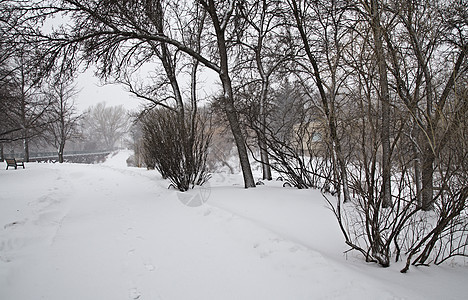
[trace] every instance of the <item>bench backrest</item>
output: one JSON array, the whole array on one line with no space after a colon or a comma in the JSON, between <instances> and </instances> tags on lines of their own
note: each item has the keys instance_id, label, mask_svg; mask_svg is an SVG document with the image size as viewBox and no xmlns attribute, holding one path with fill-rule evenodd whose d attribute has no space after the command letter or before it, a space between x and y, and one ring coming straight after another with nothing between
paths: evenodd
<instances>
[{"instance_id":1,"label":"bench backrest","mask_svg":"<svg viewBox=\"0 0 468 300\"><path fill-rule=\"evenodd\" d=\"M5 159L5 160L7 163L8 164L16 164L16 160L14 159L7 159L9 158Z\"/></svg>"}]
</instances>

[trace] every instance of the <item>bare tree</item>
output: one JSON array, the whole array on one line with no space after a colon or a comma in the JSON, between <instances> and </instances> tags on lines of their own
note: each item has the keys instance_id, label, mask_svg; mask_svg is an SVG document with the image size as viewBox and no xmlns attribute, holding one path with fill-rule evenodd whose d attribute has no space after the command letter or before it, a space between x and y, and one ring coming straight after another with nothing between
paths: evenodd
<instances>
[{"instance_id":1,"label":"bare tree","mask_svg":"<svg viewBox=\"0 0 468 300\"><path fill-rule=\"evenodd\" d=\"M243 175L245 188L255 187L255 182L252 173L248 156L245 138L243 134L239 120L239 117L234 104L234 96L229 66L228 43L226 36L229 25L232 26L233 15L237 2L235 0L227 2L211 0L201 0L199 1L210 17L216 38L216 48L219 61L219 68L217 71L223 87L222 104L231 128L235 140Z\"/></svg>"},{"instance_id":2,"label":"bare tree","mask_svg":"<svg viewBox=\"0 0 468 300\"><path fill-rule=\"evenodd\" d=\"M421 205L425 211L432 209L434 202L434 177L435 165L438 155L446 145L447 139L441 137L448 133L441 129L444 125L444 110L450 103L450 95L459 76L467 71L466 64L466 58L468 50L468 43L466 39L466 29L468 25L452 21L463 15L463 8L456 12L444 2L431 3L426 0L419 3L406 3L402 2L392 8L392 12L397 16L404 29L404 35L411 52L405 52L395 44L391 35L387 34L386 39L392 60L393 74L397 83L397 91L400 98L411 113L420 133L418 145L420 154L422 178L421 197ZM412 58L419 71L416 78L416 85L409 85L405 78L401 55L405 55L405 59ZM448 10L455 14L447 16Z\"/></svg>"},{"instance_id":3,"label":"bare tree","mask_svg":"<svg viewBox=\"0 0 468 300\"><path fill-rule=\"evenodd\" d=\"M212 1L198 1L186 6L178 6L179 9L201 5L209 16L211 28L216 36L215 44L211 44L209 48L195 48L185 42L184 37L173 31L163 32L160 25L179 24L177 19L163 13L168 4L162 1L106 1L106 6L101 3L67 0L58 4L53 1L43 1L36 3L15 3L8 1L12 9L27 12L28 16L20 22L19 30L28 37L28 41L43 50L44 55L43 59L46 70L59 63L63 66L75 66L80 59L89 63L98 63L102 76L119 75L119 66L130 64L136 68L155 57L155 46L159 46L162 53L171 45L176 51L189 55L218 74L223 85L223 94L226 112L235 139L244 176L245 187L254 187L255 185L249 163L245 141L234 104L231 80L229 75L228 46L225 33L233 27L233 13L237 0L228 3ZM51 34L38 33L36 24L49 15L60 14L69 16L74 28L63 26ZM193 19L186 19L185 24ZM170 63L167 59L163 64ZM137 14L140 18L136 19Z\"/></svg>"},{"instance_id":4,"label":"bare tree","mask_svg":"<svg viewBox=\"0 0 468 300\"><path fill-rule=\"evenodd\" d=\"M360 144L352 155L353 172L349 174L353 195L352 208L341 211L338 206L334 209L347 244L354 249L361 252L367 261L374 261L383 266L388 266L394 253L396 261L400 260L402 251L407 254L407 263L402 272L408 271L410 265L428 264L435 261L441 261L457 255L466 256L466 203L466 176L460 174L463 164L457 159L466 155L456 144L462 135L466 108L463 89L466 70L463 66L464 57L463 38L454 43L444 40L441 36L451 37L450 31L440 34L444 22L440 14L444 7L444 2L418 3L409 3L402 1L390 4L382 2L376 3L380 16L386 23L376 31L368 13L358 12L364 18L356 26L353 39L353 46L346 49L346 62L352 69L351 77L357 86L350 85L347 93L353 100L347 112L360 121L354 125L354 133L360 132ZM392 174L392 205L383 210L384 170L380 166L385 158L381 156L384 140L382 133L382 91L381 70L378 64L375 41L379 36L386 54L384 59L389 95L392 100L390 114L390 146ZM428 205L422 205L419 171L418 157L423 160L426 142L432 135L431 150L434 160L431 164L432 172L431 179L438 187L430 189L434 213L428 214L420 211L429 209ZM427 113L428 96L425 72L429 72L433 94L440 97L431 104L437 106L431 113ZM417 25L418 46L405 24L409 19ZM416 52L424 52L425 68L421 64ZM360 5L370 4L360 8L371 12L371 3L362 1ZM431 114L440 118L439 122L434 123ZM428 122L432 134L426 134Z\"/></svg>"},{"instance_id":5,"label":"bare tree","mask_svg":"<svg viewBox=\"0 0 468 300\"><path fill-rule=\"evenodd\" d=\"M381 20L383 1L376 0L364 1L365 20L367 19L371 27L373 35L373 41L375 57L378 66L380 94L379 95L379 99L381 103L381 112L382 120L381 131L382 153L382 207L388 207L392 205L391 192L391 164L390 141L390 99L387 74L386 58L384 50L384 40L383 25Z\"/></svg>"},{"instance_id":6,"label":"bare tree","mask_svg":"<svg viewBox=\"0 0 468 300\"><path fill-rule=\"evenodd\" d=\"M21 140L23 144L24 161L29 161L29 146L30 140L43 134L46 128L51 122L55 121L49 111L52 102L40 92L40 82L41 78L37 75L38 70L34 62L35 58L28 53L21 51L17 51L5 62L6 66L3 78L3 89L4 97L2 100L4 120L5 127L1 129L0 137L5 142L9 142Z\"/></svg>"},{"instance_id":7,"label":"bare tree","mask_svg":"<svg viewBox=\"0 0 468 300\"><path fill-rule=\"evenodd\" d=\"M84 119L86 132L85 133L89 138L97 140L104 150L113 150L117 142L129 131L129 117L126 110L124 109L122 105L118 106L107 107L105 102L101 102L89 108L85 113Z\"/></svg>"},{"instance_id":8,"label":"bare tree","mask_svg":"<svg viewBox=\"0 0 468 300\"><path fill-rule=\"evenodd\" d=\"M63 163L64 159L64 149L67 141L80 137L79 124L83 116L77 114L74 105L73 99L77 94L79 92L73 84L60 78L58 81L51 83L45 93L51 100L53 104L51 106L53 117L56 121L50 124L48 130L51 136L50 142L57 150L59 163Z\"/></svg>"},{"instance_id":9,"label":"bare tree","mask_svg":"<svg viewBox=\"0 0 468 300\"><path fill-rule=\"evenodd\" d=\"M317 24L323 27L324 33L329 30L327 24L321 24L321 10L320 3L316 3L312 5L306 1L291 0L287 2L291 10L292 17L302 42L307 62L310 67L312 78L316 84L324 115L327 121L328 129L330 133L330 142L332 146L333 155L336 159L339 173L338 177L343 188L344 201L350 201L347 177L347 169L346 164L338 135L335 109L334 105L326 91L326 87L323 73L321 69L320 61L316 55L317 51L313 47L313 45L320 45L317 43L312 43L308 28L313 24ZM329 8L325 8L325 12L328 10L332 12L331 17L338 16L343 13L343 9L333 1ZM340 49L336 49L336 60L340 60ZM333 90L331 95L335 95L336 90Z\"/></svg>"},{"instance_id":10,"label":"bare tree","mask_svg":"<svg viewBox=\"0 0 468 300\"><path fill-rule=\"evenodd\" d=\"M272 0L245 2L238 6L239 13L242 18L238 23L245 23L240 25L236 35L236 42L239 46L237 62L235 67L239 73L239 84L241 88L246 87L246 79L253 76L250 85L253 85L254 91L248 90L250 101L249 105L257 108L254 113L254 117L252 121L257 123L256 130L263 176L263 180L271 180L272 178L265 133L267 129L267 119L269 110L271 83L273 75L292 57L291 52L295 50L287 34L287 27L284 21L284 7L280 1ZM252 70L256 70L256 74L252 75Z\"/></svg>"}]
</instances>

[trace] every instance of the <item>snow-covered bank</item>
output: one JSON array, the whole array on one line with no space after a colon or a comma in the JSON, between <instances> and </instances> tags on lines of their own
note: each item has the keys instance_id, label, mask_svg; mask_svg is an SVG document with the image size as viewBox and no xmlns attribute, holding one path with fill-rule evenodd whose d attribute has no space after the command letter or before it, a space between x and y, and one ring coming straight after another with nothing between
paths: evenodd
<instances>
[{"instance_id":1,"label":"snow-covered bank","mask_svg":"<svg viewBox=\"0 0 468 300\"><path fill-rule=\"evenodd\" d=\"M448 266L425 268L411 268L408 274L399 274L399 264L386 269L367 264L351 255L342 255L346 248L334 219L319 193L278 187L275 183L248 190L242 189L240 177L215 174L206 190L191 192L207 201L204 205L196 207L187 206L183 196L176 191L167 189L168 184L154 171L126 167L127 152L120 152L101 165L47 164L27 164L25 170L0 170L0 299L239 299L463 299L466 295L466 282L468 271L466 266Z\"/></svg>"}]
</instances>

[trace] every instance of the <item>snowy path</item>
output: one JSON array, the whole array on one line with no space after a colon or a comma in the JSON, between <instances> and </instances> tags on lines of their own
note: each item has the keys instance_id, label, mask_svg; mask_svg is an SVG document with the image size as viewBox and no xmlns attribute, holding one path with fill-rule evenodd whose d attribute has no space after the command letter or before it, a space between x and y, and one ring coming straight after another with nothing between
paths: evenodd
<instances>
[{"instance_id":1,"label":"snowy path","mask_svg":"<svg viewBox=\"0 0 468 300\"><path fill-rule=\"evenodd\" d=\"M439 296L430 291L425 295L420 294L428 278L404 277L395 269L388 271L344 260L341 253L344 248L336 224L320 198L312 191L299 191L272 187L244 190L224 177L214 177L211 183L208 202L200 207L189 207L181 203L178 192L166 189L167 184L155 172L125 167L124 163L127 153L121 153L102 165L42 164L28 164L26 170L0 171L2 190L0 198L0 299L268 299L426 299ZM467 269L460 269L457 277L435 278L440 281L450 281L453 287L462 281ZM454 299L463 292L462 288L459 293L453 292ZM437 274L446 274L440 269ZM5 191L6 186L13 188Z\"/></svg>"}]
</instances>

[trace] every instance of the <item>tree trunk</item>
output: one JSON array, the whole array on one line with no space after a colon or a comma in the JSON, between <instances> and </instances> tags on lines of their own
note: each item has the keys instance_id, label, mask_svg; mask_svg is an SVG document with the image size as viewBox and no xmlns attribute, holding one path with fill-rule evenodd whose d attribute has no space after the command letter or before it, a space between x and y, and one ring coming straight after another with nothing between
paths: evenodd
<instances>
[{"instance_id":1,"label":"tree trunk","mask_svg":"<svg viewBox=\"0 0 468 300\"><path fill-rule=\"evenodd\" d=\"M435 159L435 155L429 142L426 140L424 147L422 155L422 189L421 193L422 199L421 207L424 211L428 211L433 209L433 189L434 191L433 182L433 175L434 171L433 164Z\"/></svg>"},{"instance_id":2,"label":"tree trunk","mask_svg":"<svg viewBox=\"0 0 468 300\"><path fill-rule=\"evenodd\" d=\"M343 158L338 158L339 163L341 172L340 171L343 190L344 202L346 202L350 201L351 197L350 199L349 187L347 179L347 171L345 163ZM341 157L341 150L339 151L337 151L337 156Z\"/></svg>"},{"instance_id":3,"label":"tree trunk","mask_svg":"<svg viewBox=\"0 0 468 300\"><path fill-rule=\"evenodd\" d=\"M417 149L413 149L414 153L416 156L414 159L414 176L416 192L416 201L417 205L421 207L423 206L422 195L422 189L421 168L421 161L418 150Z\"/></svg>"},{"instance_id":4,"label":"tree trunk","mask_svg":"<svg viewBox=\"0 0 468 300\"><path fill-rule=\"evenodd\" d=\"M262 175L263 180L272 180L271 168L269 161L269 157L267 149L265 133L266 129L266 104L268 88L268 83L264 82L262 89L262 93L260 101L260 110L259 114L260 124L260 131L258 134L258 140L260 151L260 155L262 167Z\"/></svg>"},{"instance_id":5,"label":"tree trunk","mask_svg":"<svg viewBox=\"0 0 468 300\"><path fill-rule=\"evenodd\" d=\"M390 103L388 87L387 69L385 60L383 44L383 36L380 21L380 14L377 0L373 0L371 3L372 27L374 40L375 52L379 72L380 98L382 106L381 110L382 116L381 136L382 144L382 207L389 207L392 205L391 194L391 185L390 138Z\"/></svg>"},{"instance_id":6,"label":"tree trunk","mask_svg":"<svg viewBox=\"0 0 468 300\"><path fill-rule=\"evenodd\" d=\"M64 161L64 145L65 147L64 143L60 143L60 145L58 151L58 155L59 163L63 163Z\"/></svg>"},{"instance_id":7,"label":"tree trunk","mask_svg":"<svg viewBox=\"0 0 468 300\"><path fill-rule=\"evenodd\" d=\"M259 114L258 118L260 125L259 131L257 135L259 148L260 148L260 156L262 168L262 176L263 180L272 180L271 172L271 168L269 162L269 157L267 149L266 136L265 137L266 127L266 117L267 109L266 109L269 85L269 77L272 72L266 73L263 64L261 55L263 44L263 33L264 15L262 15L261 25L258 34L259 34L255 51L256 66L262 81L262 85L260 97L260 105ZM264 1L263 6L267 5Z\"/></svg>"},{"instance_id":8,"label":"tree trunk","mask_svg":"<svg viewBox=\"0 0 468 300\"><path fill-rule=\"evenodd\" d=\"M230 12L226 13L222 20L223 24L221 24L216 6L213 0L207 1L199 1L211 17L216 35L219 54L220 64L219 76L223 87L223 97L222 101L224 110L226 114L235 142L238 152L241 167L243 175L245 188L255 187L255 181L251 169L245 139L240 124L237 112L234 103L234 99L231 80L229 76L227 45L225 38L226 25L232 13L233 7L230 8Z\"/></svg>"},{"instance_id":9,"label":"tree trunk","mask_svg":"<svg viewBox=\"0 0 468 300\"><path fill-rule=\"evenodd\" d=\"M26 103L26 83L24 70L24 66L25 65L21 66L21 120L23 128L24 128L22 132L23 136L24 161L29 163L29 145L27 128Z\"/></svg>"},{"instance_id":10,"label":"tree trunk","mask_svg":"<svg viewBox=\"0 0 468 300\"><path fill-rule=\"evenodd\" d=\"M223 87L227 96L224 97L223 102L224 110L230 125L231 130L233 134L238 152L239 158L244 180L244 184L245 188L255 187L255 181L251 169L246 145L244 137L241 128L237 113L235 109L232 97L232 88L230 85L230 81L228 78L226 82L221 79L223 83ZM224 87L227 85L229 87Z\"/></svg>"},{"instance_id":11,"label":"tree trunk","mask_svg":"<svg viewBox=\"0 0 468 300\"><path fill-rule=\"evenodd\" d=\"M25 162L29 162L30 157L29 156L29 141L27 137L27 136L26 132L25 135L23 139L24 155L24 160Z\"/></svg>"},{"instance_id":12,"label":"tree trunk","mask_svg":"<svg viewBox=\"0 0 468 300\"><path fill-rule=\"evenodd\" d=\"M271 169L269 162L269 156L266 147L265 137L264 133L259 132L258 136L260 152L260 156L262 167L262 179L265 180L272 180L272 176Z\"/></svg>"}]
</instances>

